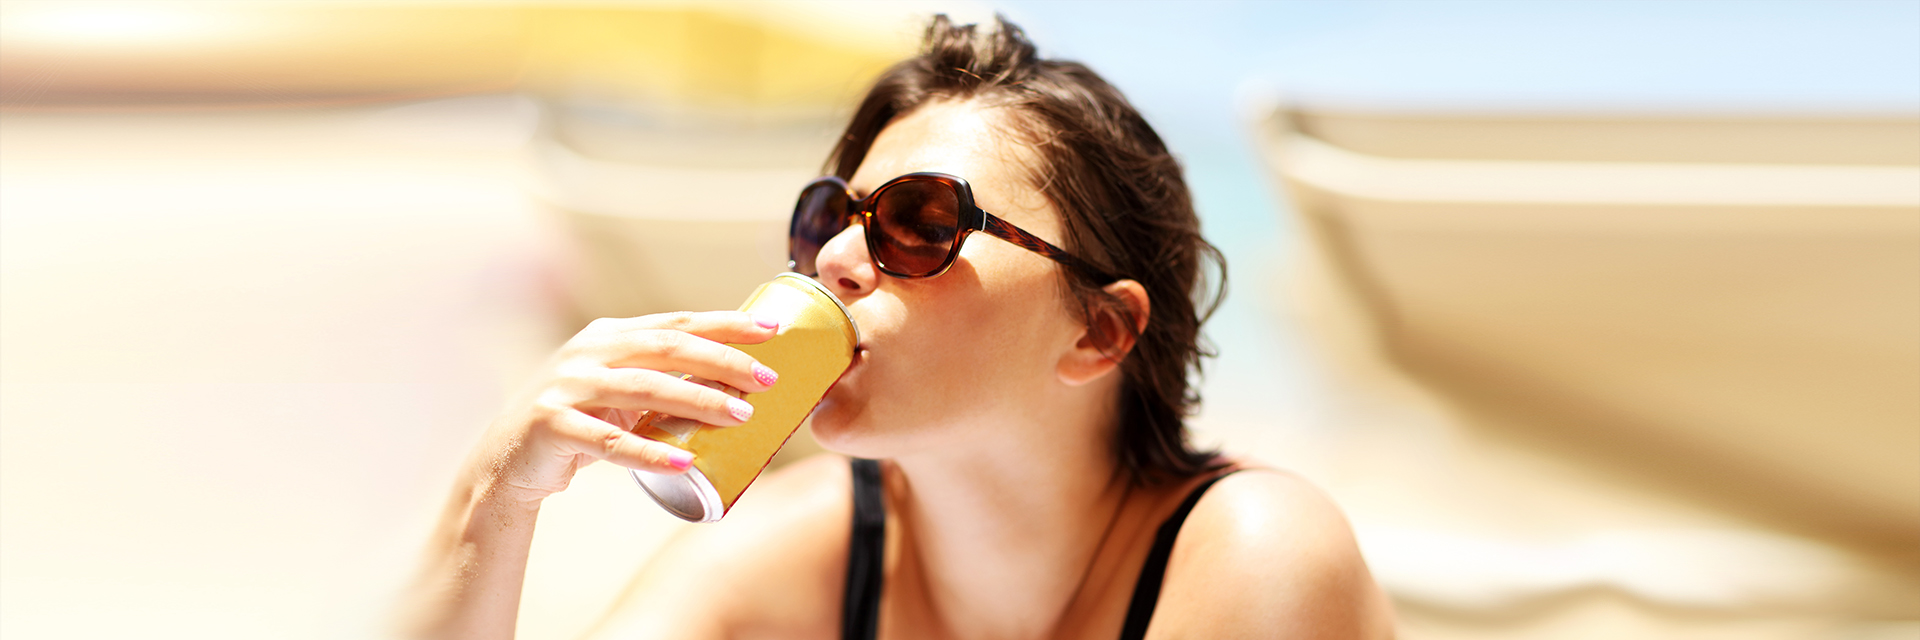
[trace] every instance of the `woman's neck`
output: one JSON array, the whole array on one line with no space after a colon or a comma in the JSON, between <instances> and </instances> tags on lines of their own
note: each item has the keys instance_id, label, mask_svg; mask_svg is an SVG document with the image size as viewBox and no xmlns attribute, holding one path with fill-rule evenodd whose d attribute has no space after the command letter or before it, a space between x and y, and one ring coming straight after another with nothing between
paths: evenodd
<instances>
[{"instance_id":1,"label":"woman's neck","mask_svg":"<svg viewBox=\"0 0 1920 640\"><path fill-rule=\"evenodd\" d=\"M888 591L900 615L914 619L910 626L943 629L955 638L1048 638L1077 593L1127 494L1132 481L1119 471L1111 451L1112 413L1090 409L1102 403L1089 403L1086 410L1057 411L1035 416L1014 432L1029 434L1016 443L986 443L980 448L957 448L895 458L888 475L888 496L900 530L898 563Z\"/></svg>"}]
</instances>

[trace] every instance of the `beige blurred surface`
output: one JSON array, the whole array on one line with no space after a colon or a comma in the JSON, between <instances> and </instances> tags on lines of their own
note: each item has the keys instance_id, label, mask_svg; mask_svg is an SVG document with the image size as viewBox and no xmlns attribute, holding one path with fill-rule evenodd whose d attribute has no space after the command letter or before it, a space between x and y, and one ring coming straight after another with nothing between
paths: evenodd
<instances>
[{"instance_id":1,"label":"beige blurred surface","mask_svg":"<svg viewBox=\"0 0 1920 640\"><path fill-rule=\"evenodd\" d=\"M4 417L0 417L4 614L0 636L86 638L187 634L196 637L366 637L377 634L380 610L406 572L457 459L500 402L507 385L553 346L559 326L555 234L541 224L517 184L511 103L496 99L451 128L445 120L394 122L373 111L307 111L205 115L0 115L0 330Z\"/></svg>"},{"instance_id":2,"label":"beige blurred surface","mask_svg":"<svg viewBox=\"0 0 1920 640\"><path fill-rule=\"evenodd\" d=\"M1398 415L1358 432L1354 471L1328 476L1357 521L1375 570L1398 598L1409 637L1908 637L1920 616L1920 304L1920 119L1878 116L1755 117L1738 114L1524 114L1318 109L1280 103L1260 112L1256 129L1269 162L1298 210L1312 246L1287 295L1363 412ZM1374 474L1395 475L1396 490L1365 490Z\"/></svg>"},{"instance_id":3,"label":"beige blurred surface","mask_svg":"<svg viewBox=\"0 0 1920 640\"><path fill-rule=\"evenodd\" d=\"M866 76L897 57L910 35L906 13L870 10L830 19L831 5L714 4L7 2L0 12L0 453L0 637L385 638L395 592L406 581L457 464L510 390L589 315L629 315L668 309L730 308L783 263L780 248L735 242L740 224L767 228L823 157L822 123L838 116ZM681 524L654 506L619 469L592 467L544 510L520 620L525 637L572 637L595 619L657 542ZM860 27L866 38L824 37ZM712 218L728 202L733 222Z\"/></svg>"},{"instance_id":4,"label":"beige blurred surface","mask_svg":"<svg viewBox=\"0 0 1920 640\"><path fill-rule=\"evenodd\" d=\"M365 107L205 113L0 113L0 482L0 637L354 638L386 636L393 594L408 578L456 466L511 389L579 324L594 281L567 219L537 197L538 163L527 147L538 126L537 108L523 96L495 95ZM521 618L526 637L570 637L595 620L658 541L682 524L652 504L621 468L592 466L544 509ZM747 294L669 264L648 277L674 278L731 308ZM763 278L777 270L757 260L754 247L725 244L717 250L756 260L741 271ZM685 236L618 236L632 252ZM818 450L804 435L789 450Z\"/></svg>"}]
</instances>

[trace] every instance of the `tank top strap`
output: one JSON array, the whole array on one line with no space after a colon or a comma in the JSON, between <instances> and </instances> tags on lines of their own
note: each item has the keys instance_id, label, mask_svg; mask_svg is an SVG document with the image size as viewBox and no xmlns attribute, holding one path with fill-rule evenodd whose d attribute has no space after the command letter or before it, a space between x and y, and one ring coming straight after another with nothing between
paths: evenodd
<instances>
[{"instance_id":1,"label":"tank top strap","mask_svg":"<svg viewBox=\"0 0 1920 640\"><path fill-rule=\"evenodd\" d=\"M876 638L880 598L884 579L883 568L885 541L886 510L879 461L855 458L851 460L853 495L853 514L842 615L842 640L871 640Z\"/></svg>"},{"instance_id":2,"label":"tank top strap","mask_svg":"<svg viewBox=\"0 0 1920 640\"><path fill-rule=\"evenodd\" d=\"M1169 558L1182 525L1204 494L1218 481L1245 468L1232 467L1207 479L1191 490L1175 512L1168 517L1158 529L1154 543L1138 578L1127 612L1120 640L1139 640L1143 638L1156 608Z\"/></svg>"}]
</instances>

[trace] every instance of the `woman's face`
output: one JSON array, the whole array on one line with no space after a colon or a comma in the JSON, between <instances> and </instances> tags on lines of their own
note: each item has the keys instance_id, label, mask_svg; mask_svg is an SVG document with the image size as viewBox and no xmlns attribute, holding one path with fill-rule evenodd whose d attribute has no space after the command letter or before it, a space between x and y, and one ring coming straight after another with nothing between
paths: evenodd
<instances>
[{"instance_id":1,"label":"woman's face","mask_svg":"<svg viewBox=\"0 0 1920 640\"><path fill-rule=\"evenodd\" d=\"M1055 373L1059 358L1073 347L1083 330L1066 309L1057 263L982 232L970 235L949 271L932 279L896 279L879 273L867 253L863 226L851 226L822 247L818 278L845 302L863 334L862 352L814 413L813 434L830 450L863 457L893 457L931 448L1003 443L1044 411L1049 398L1064 384ZM862 197L897 175L925 171L948 173L969 180L978 206L1057 245L1062 244L1060 214L1028 181L1032 151L1006 139L994 109L965 102L935 102L894 120L877 138L849 185Z\"/></svg>"}]
</instances>

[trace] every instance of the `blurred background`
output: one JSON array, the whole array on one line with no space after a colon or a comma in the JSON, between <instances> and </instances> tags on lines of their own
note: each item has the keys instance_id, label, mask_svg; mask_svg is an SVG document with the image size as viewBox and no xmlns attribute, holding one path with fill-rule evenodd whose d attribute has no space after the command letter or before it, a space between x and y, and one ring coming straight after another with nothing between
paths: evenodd
<instances>
[{"instance_id":1,"label":"blurred background","mask_svg":"<svg viewBox=\"0 0 1920 640\"><path fill-rule=\"evenodd\" d=\"M1920 638L1920 1L1774 2L1036 2L0 2L0 637L384 638L394 601L463 455L515 384L590 317L731 307L784 264L784 218L871 77L912 50L929 13L977 22L1003 11L1051 56L1084 60L1131 96L1185 162L1207 233L1229 256L1231 294L1207 331L1222 354L1209 369L1196 438L1300 471L1343 504L1409 638ZM600 464L547 504L523 602L523 638L571 637L593 621L655 544L678 527L617 469Z\"/></svg>"}]
</instances>

